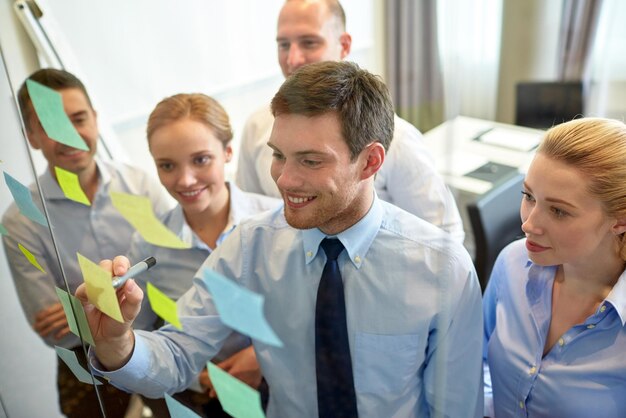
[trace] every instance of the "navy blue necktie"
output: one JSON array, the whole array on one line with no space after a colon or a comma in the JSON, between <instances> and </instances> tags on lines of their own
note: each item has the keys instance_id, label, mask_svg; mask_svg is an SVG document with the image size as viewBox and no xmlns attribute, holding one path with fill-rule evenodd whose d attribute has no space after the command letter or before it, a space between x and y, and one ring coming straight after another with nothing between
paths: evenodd
<instances>
[{"instance_id":1,"label":"navy blue necktie","mask_svg":"<svg viewBox=\"0 0 626 418\"><path fill-rule=\"evenodd\" d=\"M358 416L346 320L345 300L342 280L337 261L338 256L344 249L343 244L337 239L331 239L325 238L320 245L328 258L322 274L318 289L316 306L315 327L316 361L317 387L319 418L328 418L349 417L353 418Z\"/></svg>"}]
</instances>

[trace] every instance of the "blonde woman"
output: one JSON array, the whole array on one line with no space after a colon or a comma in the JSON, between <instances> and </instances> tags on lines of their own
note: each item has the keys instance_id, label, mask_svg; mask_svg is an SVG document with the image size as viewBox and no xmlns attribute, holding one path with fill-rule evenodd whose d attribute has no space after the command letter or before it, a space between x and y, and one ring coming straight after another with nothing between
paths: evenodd
<instances>
[{"instance_id":1,"label":"blonde woman","mask_svg":"<svg viewBox=\"0 0 626 418\"><path fill-rule=\"evenodd\" d=\"M525 237L504 249L497 260L484 296L484 357L490 373L486 373L486 415L501 417L626 417L626 280L625 267L626 253L624 233L626 229L626 125L619 121L595 118L583 118L555 126L547 132L527 173L522 192L521 215Z\"/></svg>"},{"instance_id":2,"label":"blonde woman","mask_svg":"<svg viewBox=\"0 0 626 418\"><path fill-rule=\"evenodd\" d=\"M134 235L129 258L138 261L148 256L153 256L158 260L156 266L149 271L137 277L137 283L145 290L148 281L175 300L184 294L192 285L192 280L196 272L215 247L220 244L242 219L278 207L282 202L278 199L241 191L232 183L225 181L224 167L232 158L231 140L233 136L227 113L217 101L203 94L177 94L161 101L152 112L148 120L147 133L150 151L154 159L160 181L169 193L179 204L162 218L163 223L192 247L188 249L180 250L154 246L144 241L138 234ZM261 374L248 338L234 332L213 361L250 385L258 387L261 382ZM134 324L135 329L155 330L157 317L152 310L146 297L143 301L141 311ZM215 399L215 393L205 370L200 377L200 382L211 397ZM199 398L187 391L187 403L199 403L188 398ZM209 414L215 417L216 411Z\"/></svg>"}]
</instances>

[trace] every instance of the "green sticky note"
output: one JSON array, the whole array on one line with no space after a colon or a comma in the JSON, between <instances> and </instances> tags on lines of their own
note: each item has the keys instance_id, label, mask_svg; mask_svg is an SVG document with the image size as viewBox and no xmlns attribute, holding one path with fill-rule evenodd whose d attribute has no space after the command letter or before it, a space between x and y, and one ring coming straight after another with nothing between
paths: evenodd
<instances>
[{"instance_id":1,"label":"green sticky note","mask_svg":"<svg viewBox=\"0 0 626 418\"><path fill-rule=\"evenodd\" d=\"M9 235L7 230L0 222L0 235L4 235L7 236Z\"/></svg>"},{"instance_id":2,"label":"green sticky note","mask_svg":"<svg viewBox=\"0 0 626 418\"><path fill-rule=\"evenodd\" d=\"M26 83L28 91L30 97L35 111L47 136L56 141L75 148L85 151L89 150L86 144L76 130L65 112L61 94L54 90L32 80L28 79Z\"/></svg>"},{"instance_id":3,"label":"green sticky note","mask_svg":"<svg viewBox=\"0 0 626 418\"><path fill-rule=\"evenodd\" d=\"M211 381L215 389L222 407L227 413L236 418L263 418L264 414L262 410L259 392L242 382L209 361L207 365Z\"/></svg>"},{"instance_id":4,"label":"green sticky note","mask_svg":"<svg viewBox=\"0 0 626 418\"><path fill-rule=\"evenodd\" d=\"M55 346L55 350L57 354L65 363L71 370L77 379L82 382L88 384L93 384L94 380L98 386L103 383L96 379L92 380L91 374L81 366L76 355L73 351L57 346Z\"/></svg>"},{"instance_id":5,"label":"green sticky note","mask_svg":"<svg viewBox=\"0 0 626 418\"><path fill-rule=\"evenodd\" d=\"M89 301L95 305L100 311L119 322L124 322L119 305L115 289L112 284L112 277L111 273L106 271L79 253L77 253L79 264L84 280Z\"/></svg>"},{"instance_id":6,"label":"green sticky note","mask_svg":"<svg viewBox=\"0 0 626 418\"><path fill-rule=\"evenodd\" d=\"M146 242L155 245L169 248L180 249L190 248L190 245L185 243L159 221L154 214L150 200L144 196L137 196L124 193L112 192L110 194L114 206L131 225L136 229Z\"/></svg>"},{"instance_id":7,"label":"green sticky note","mask_svg":"<svg viewBox=\"0 0 626 418\"><path fill-rule=\"evenodd\" d=\"M39 270L44 273L46 273L33 254L21 244L18 243L18 247L22 252L31 264Z\"/></svg>"},{"instance_id":8,"label":"green sticky note","mask_svg":"<svg viewBox=\"0 0 626 418\"><path fill-rule=\"evenodd\" d=\"M68 199L90 206L91 204L81 187L77 175L71 172L55 166L55 171L58 182L64 194Z\"/></svg>"},{"instance_id":9,"label":"green sticky note","mask_svg":"<svg viewBox=\"0 0 626 418\"><path fill-rule=\"evenodd\" d=\"M149 282L147 283L147 296L153 311L160 317L179 329L183 329L181 324L178 316L176 302L170 298L156 287Z\"/></svg>"},{"instance_id":10,"label":"green sticky note","mask_svg":"<svg viewBox=\"0 0 626 418\"><path fill-rule=\"evenodd\" d=\"M56 292L63 307L71 332L80 337L82 334L82 338L90 345L95 345L88 323L82 304L76 297L57 287L55 287ZM75 312L77 316L73 316Z\"/></svg>"}]
</instances>

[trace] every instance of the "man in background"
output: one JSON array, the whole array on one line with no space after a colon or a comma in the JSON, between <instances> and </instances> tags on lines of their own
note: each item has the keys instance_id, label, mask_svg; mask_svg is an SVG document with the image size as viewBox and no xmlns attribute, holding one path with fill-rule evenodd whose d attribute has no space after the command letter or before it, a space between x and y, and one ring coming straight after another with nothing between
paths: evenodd
<instances>
[{"instance_id":1,"label":"man in background","mask_svg":"<svg viewBox=\"0 0 626 418\"><path fill-rule=\"evenodd\" d=\"M20 213L15 203L8 208L1 221L9 233L3 237L4 248L22 308L31 325L49 347L58 346L73 350L79 359L85 359L80 339L70 332L65 313L55 290L55 286L73 293L83 280L76 253L95 261L128 252L133 228L112 205L109 191L148 196L157 215L163 212L170 206L162 187L141 170L121 163L101 161L95 157L98 139L97 113L93 108L85 87L77 77L66 71L48 68L37 71L27 78L59 92L61 96L64 111L89 150L83 151L58 142L48 137L35 111L25 81L18 92L18 101L28 141L33 149L40 150L48 164L46 171L38 178L50 225L54 234L54 242L47 227L34 222ZM59 359L57 379L61 411L68 417L94 417L102 415L93 385L79 382L64 362ZM124 417L130 396L106 384L99 391L108 417ZM60 187L56 175L55 166L77 175L81 188L90 202L90 206L67 199ZM45 272L36 269L23 255L17 244L21 244L33 254ZM36 185L31 185L32 199L44 213Z\"/></svg>"},{"instance_id":2,"label":"man in background","mask_svg":"<svg viewBox=\"0 0 626 418\"><path fill-rule=\"evenodd\" d=\"M384 165L378 173L375 182L375 188L379 197L423 219L448 232L459 242L463 242L464 234L462 222L453 197L435 168L434 163L422 142L421 135L416 128L396 115L393 139ZM346 17L341 4L335 0L287 0L283 6L278 17L277 34L278 60L283 74L286 78L303 65L317 62L343 60L350 52L352 38L346 31ZM267 145L273 121L269 106L264 106L247 119L243 132L236 176L237 183L242 190L279 197L278 190L270 175L272 151Z\"/></svg>"}]
</instances>

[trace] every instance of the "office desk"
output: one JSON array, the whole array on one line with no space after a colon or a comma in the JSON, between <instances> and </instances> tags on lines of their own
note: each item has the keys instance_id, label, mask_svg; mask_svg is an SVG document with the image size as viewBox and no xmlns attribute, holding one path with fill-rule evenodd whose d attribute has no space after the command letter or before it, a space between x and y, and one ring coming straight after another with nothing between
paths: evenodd
<instances>
[{"instance_id":1,"label":"office desk","mask_svg":"<svg viewBox=\"0 0 626 418\"><path fill-rule=\"evenodd\" d=\"M463 222L466 235L465 246L473 257L474 251L474 241L467 214L466 205L491 188L495 182L514 171L525 172L533 157L535 146L543 135L544 131L462 116L459 116L451 120L447 121L424 134L423 138L427 147L435 159L437 169L443 176L456 198Z\"/></svg>"}]
</instances>

